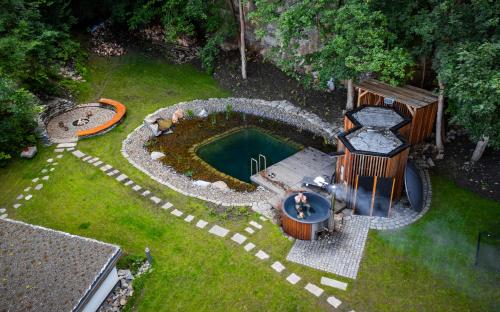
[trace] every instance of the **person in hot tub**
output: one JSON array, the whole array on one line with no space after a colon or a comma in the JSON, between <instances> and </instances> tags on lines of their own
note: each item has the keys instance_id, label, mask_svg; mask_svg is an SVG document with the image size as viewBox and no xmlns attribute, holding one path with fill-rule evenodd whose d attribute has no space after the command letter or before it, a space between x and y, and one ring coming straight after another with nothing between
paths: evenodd
<instances>
[{"instance_id":1,"label":"person in hot tub","mask_svg":"<svg viewBox=\"0 0 500 312\"><path fill-rule=\"evenodd\" d=\"M305 218L305 214L310 215L309 210L310 206L307 202L307 198L304 194L300 192L294 198L296 203L295 207L297 211L298 218L303 219Z\"/></svg>"}]
</instances>

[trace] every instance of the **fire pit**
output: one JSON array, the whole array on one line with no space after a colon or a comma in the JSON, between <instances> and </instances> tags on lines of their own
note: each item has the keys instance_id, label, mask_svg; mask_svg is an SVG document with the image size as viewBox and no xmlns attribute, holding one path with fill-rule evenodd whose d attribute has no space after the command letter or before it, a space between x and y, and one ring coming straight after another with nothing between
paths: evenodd
<instances>
[{"instance_id":1,"label":"fire pit","mask_svg":"<svg viewBox=\"0 0 500 312\"><path fill-rule=\"evenodd\" d=\"M290 195L283 201L281 215L283 229L288 235L301 240L316 240L318 233L328 226L328 220L331 215L331 205L329 200L319 194L311 192L305 192L303 193L294 193Z\"/></svg>"}]
</instances>

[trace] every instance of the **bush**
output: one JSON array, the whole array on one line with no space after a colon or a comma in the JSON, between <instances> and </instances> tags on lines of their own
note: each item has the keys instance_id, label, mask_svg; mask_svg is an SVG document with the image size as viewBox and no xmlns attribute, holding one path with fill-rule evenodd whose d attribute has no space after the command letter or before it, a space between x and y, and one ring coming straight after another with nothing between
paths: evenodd
<instances>
[{"instance_id":1,"label":"bush","mask_svg":"<svg viewBox=\"0 0 500 312\"><path fill-rule=\"evenodd\" d=\"M36 118L39 110L35 96L28 91L22 88L18 88L14 82L4 77L0 77L0 154L2 159L7 159L20 152L21 149L27 146L32 145L36 142L36 138L34 134L37 125Z\"/></svg>"}]
</instances>

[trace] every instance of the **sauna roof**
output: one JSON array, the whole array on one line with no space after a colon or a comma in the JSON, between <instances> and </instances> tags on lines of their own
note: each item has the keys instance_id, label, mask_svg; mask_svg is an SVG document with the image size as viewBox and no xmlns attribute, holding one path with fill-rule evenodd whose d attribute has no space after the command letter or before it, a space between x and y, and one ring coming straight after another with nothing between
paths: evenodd
<instances>
[{"instance_id":1,"label":"sauna roof","mask_svg":"<svg viewBox=\"0 0 500 312\"><path fill-rule=\"evenodd\" d=\"M393 109L379 106L363 106L348 114L348 117L359 126L367 127L388 128L392 128L399 125L405 121L405 117Z\"/></svg>"},{"instance_id":2,"label":"sauna roof","mask_svg":"<svg viewBox=\"0 0 500 312\"><path fill-rule=\"evenodd\" d=\"M386 98L392 98L396 101L415 108L420 108L435 103L438 99L436 95L429 91L411 86L398 87L389 85L389 84L373 79L368 79L354 85L356 88L361 89Z\"/></svg>"},{"instance_id":3,"label":"sauna roof","mask_svg":"<svg viewBox=\"0 0 500 312\"><path fill-rule=\"evenodd\" d=\"M356 151L380 154L390 154L401 147L405 145L405 144L398 136L388 129L379 128L363 127L349 133L345 135L345 138L351 147Z\"/></svg>"}]
</instances>

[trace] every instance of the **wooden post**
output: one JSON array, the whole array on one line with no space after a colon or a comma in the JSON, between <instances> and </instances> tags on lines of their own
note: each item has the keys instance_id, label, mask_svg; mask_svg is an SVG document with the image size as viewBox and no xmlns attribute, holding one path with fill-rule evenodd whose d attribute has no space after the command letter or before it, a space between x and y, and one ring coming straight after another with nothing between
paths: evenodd
<instances>
[{"instance_id":1,"label":"wooden post","mask_svg":"<svg viewBox=\"0 0 500 312\"><path fill-rule=\"evenodd\" d=\"M444 103L444 85L440 80L439 82L439 86L438 107L436 119L436 146L440 154L444 153L443 135L442 130L443 109Z\"/></svg>"},{"instance_id":2,"label":"wooden post","mask_svg":"<svg viewBox=\"0 0 500 312\"><path fill-rule=\"evenodd\" d=\"M346 110L348 111L353 109L353 100L354 92L353 81L352 79L348 79L347 82L347 97Z\"/></svg>"},{"instance_id":3,"label":"wooden post","mask_svg":"<svg viewBox=\"0 0 500 312\"><path fill-rule=\"evenodd\" d=\"M373 185L372 193L372 197L370 211L370 216L374 215L373 214L373 210L375 197L377 180L377 176L374 176Z\"/></svg>"}]
</instances>

